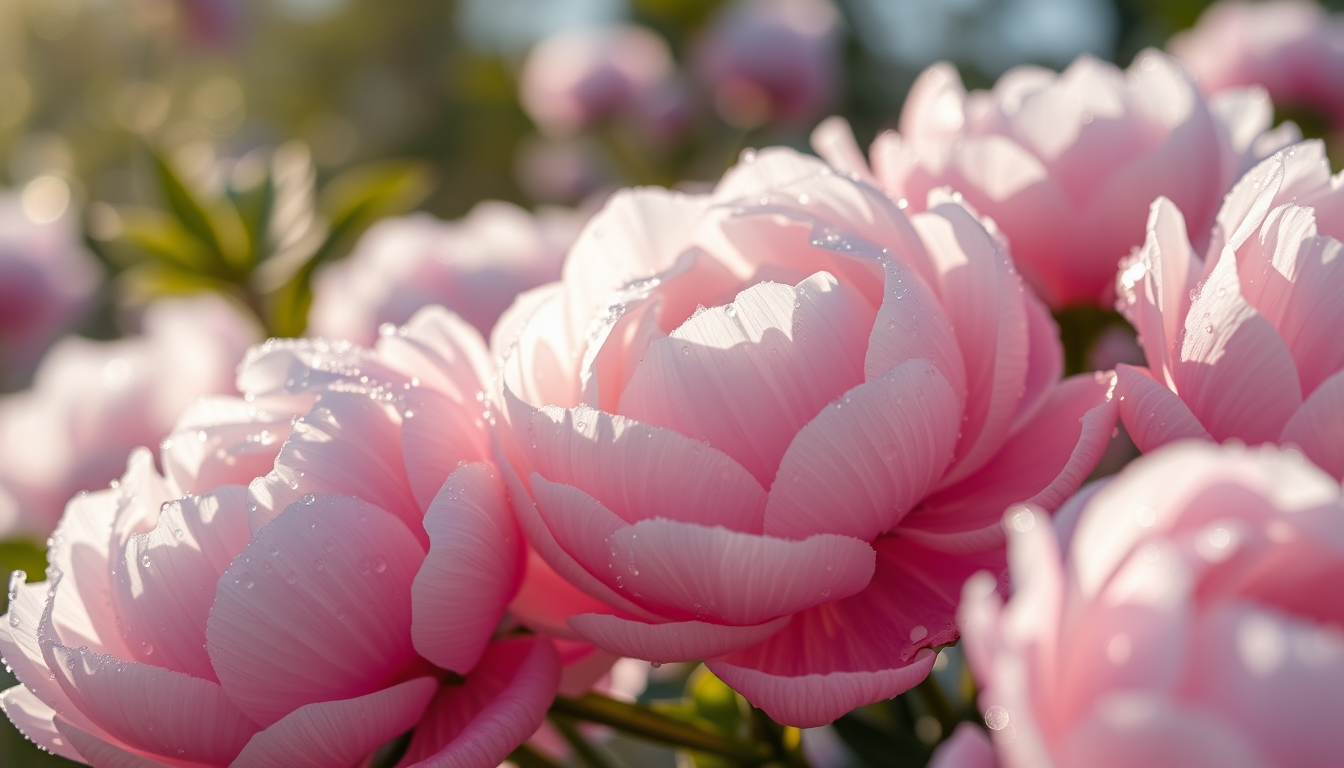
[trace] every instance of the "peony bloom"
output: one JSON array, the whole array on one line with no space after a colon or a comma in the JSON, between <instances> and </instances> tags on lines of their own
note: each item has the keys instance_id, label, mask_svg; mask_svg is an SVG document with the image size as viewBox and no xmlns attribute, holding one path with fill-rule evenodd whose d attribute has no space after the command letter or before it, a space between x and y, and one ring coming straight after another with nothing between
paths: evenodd
<instances>
[{"instance_id":1,"label":"peony bloom","mask_svg":"<svg viewBox=\"0 0 1344 768\"><path fill-rule=\"evenodd\" d=\"M1124 71L1086 55L1059 74L1035 67L1018 67L1002 76L992 91L966 92L954 68L947 64L935 65L921 75L905 101L898 132L881 133L872 145L870 171L847 128L838 120L824 122L813 136L816 149L836 166L877 184L893 198L922 210L930 190L949 185L1001 228L1011 244L1015 260L1028 284L1053 308L1076 303L1109 303L1117 262L1143 241L1144 212L1155 196L1166 195L1188 213L1192 233L1207 233L1222 197L1251 162L1298 138L1294 125L1264 135L1273 114L1263 92L1233 91L1205 100L1176 61L1158 51L1146 50Z\"/></svg>"},{"instance_id":2,"label":"peony bloom","mask_svg":"<svg viewBox=\"0 0 1344 768\"><path fill-rule=\"evenodd\" d=\"M247 347L261 334L255 323L224 300L210 293L186 299L163 300L149 307L143 317L143 335L103 343L70 336L57 343L41 362L32 389L0 398L0 538L17 532L45 536L52 530L66 501L78 491L104 487L124 469L129 452L138 445L155 444L170 431L178 415L192 402L203 395L233 392L234 370Z\"/></svg>"},{"instance_id":3,"label":"peony bloom","mask_svg":"<svg viewBox=\"0 0 1344 768\"><path fill-rule=\"evenodd\" d=\"M739 0L722 11L697 50L697 68L714 96L718 113L730 124L753 128L771 121L797 125L814 120L833 104L840 88L840 18L834 6L824 0Z\"/></svg>"},{"instance_id":4,"label":"peony bloom","mask_svg":"<svg viewBox=\"0 0 1344 768\"><path fill-rule=\"evenodd\" d=\"M1056 517L1059 537L1040 508L1016 507L1006 514L1013 594L1004 606L994 576L980 573L967 583L959 616L968 660L982 687L980 699L998 762L978 729L961 728L930 765L939 768L1056 768L1321 766L1335 764L1344 744L1337 717L1344 702L1344 618L1336 584L1344 565L1344 511L1339 484L1294 452L1267 446L1254 450L1188 442L1137 460L1099 490L1072 499Z\"/></svg>"},{"instance_id":5,"label":"peony bloom","mask_svg":"<svg viewBox=\"0 0 1344 768\"><path fill-rule=\"evenodd\" d=\"M675 90L674 62L667 43L653 31L639 26L626 24L607 27L567 30L546 38L530 52L524 64L519 87L523 109L540 129L551 135L569 135L609 118L622 115L638 117L646 105L661 114L669 89Z\"/></svg>"},{"instance_id":6,"label":"peony bloom","mask_svg":"<svg viewBox=\"0 0 1344 768\"><path fill-rule=\"evenodd\" d=\"M545 637L493 637L517 573L522 547L495 475L486 463L463 463L485 439L481 422L458 417L441 388L420 398L412 383L422 378L442 387L476 380L470 326L440 312L423 313L372 353L342 343L273 341L255 351L239 379L243 389L282 379L271 395L207 400L191 408L161 448L162 477L145 449L133 453L127 473L115 488L76 497L67 508L50 550L49 584L11 583L11 611L0 629L0 650L22 683L0 696L6 714L29 738L53 752L96 765L235 766L355 765L387 741L415 728L402 765L494 767L541 724L559 678L559 656ZM429 436L407 437L423 461L408 469L395 462L401 451L377 421L410 401L427 417L449 414ZM363 358L386 384L380 387L318 386L337 378L321 357L348 362ZM286 363L313 363L301 380L287 378ZM345 444L337 438L363 427L368 442Z\"/></svg>"},{"instance_id":7,"label":"peony bloom","mask_svg":"<svg viewBox=\"0 0 1344 768\"><path fill-rule=\"evenodd\" d=\"M1002 561L1000 514L1011 502L1032 499L1051 509L1073 491L1094 465L1114 427L1109 375L1058 380L1062 365L1057 330L1043 306L1022 288L1003 244L960 204L936 201L928 212L908 218L883 194L789 149L752 152L707 196L646 189L620 193L591 221L570 253L561 282L526 292L498 324L491 343L505 359L499 400L505 476L519 521L535 552L514 612L525 623L562 637L585 639L613 653L660 663L706 658L713 672L782 724L824 724L855 707L905 691L928 674L936 646L955 639L955 598L966 575Z\"/></svg>"},{"instance_id":8,"label":"peony bloom","mask_svg":"<svg viewBox=\"0 0 1344 768\"><path fill-rule=\"evenodd\" d=\"M1167 48L1193 72L1201 89L1208 94L1242 86L1263 85L1277 105L1313 107L1331 118L1337 126L1344 127L1344 21L1330 17L1318 3L1302 0L1282 0L1254 3L1225 0L1206 9L1193 29L1174 36Z\"/></svg>"},{"instance_id":9,"label":"peony bloom","mask_svg":"<svg viewBox=\"0 0 1344 768\"><path fill-rule=\"evenodd\" d=\"M1226 198L1207 255L1202 259L1188 241L1182 211L1165 197L1153 203L1145 246L1123 265L1118 278L1119 306L1139 332L1149 367L1118 366L1119 412L1130 435L1143 452L1183 437L1297 444L1313 462L1338 478L1344 477L1344 339L1338 331L1344 324L1344 176L1331 177L1321 142L1308 141L1274 155L1247 174Z\"/></svg>"},{"instance_id":10,"label":"peony bloom","mask_svg":"<svg viewBox=\"0 0 1344 768\"><path fill-rule=\"evenodd\" d=\"M445 222L423 213L380 221L361 238L350 257L325 267L316 277L309 326L309 334L349 340L365 346L374 344L377 329L382 323L403 324L420 308L432 304L446 305L485 335L519 292L557 278L564 254L583 222L577 213L552 208L535 216L507 202L488 201L480 203L461 221Z\"/></svg>"},{"instance_id":11,"label":"peony bloom","mask_svg":"<svg viewBox=\"0 0 1344 768\"><path fill-rule=\"evenodd\" d=\"M77 222L69 215L42 223L35 222L25 210L20 196L0 194L0 388L20 387L50 343L86 309L101 279L101 269L82 245Z\"/></svg>"}]
</instances>

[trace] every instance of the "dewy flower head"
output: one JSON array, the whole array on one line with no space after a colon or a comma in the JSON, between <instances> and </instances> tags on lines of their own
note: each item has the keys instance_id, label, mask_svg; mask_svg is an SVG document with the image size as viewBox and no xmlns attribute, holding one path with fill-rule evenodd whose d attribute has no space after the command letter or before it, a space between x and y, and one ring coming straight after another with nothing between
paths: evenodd
<instances>
[{"instance_id":1,"label":"dewy flower head","mask_svg":"<svg viewBox=\"0 0 1344 768\"><path fill-rule=\"evenodd\" d=\"M871 172L843 121L827 121L813 134L815 148L834 164L877 185L921 211L931 190L949 185L1004 230L1025 279L1049 305L1103 302L1111 295L1115 264L1143 240L1144 211L1155 197L1166 194L1188 213L1192 233L1207 233L1222 196L1253 161L1298 138L1293 125L1262 135L1272 119L1272 108L1261 92L1229 91L1206 101L1177 62L1159 51L1144 50L1126 71L1085 54L1060 74L1037 67L1019 67L1003 75L991 91L966 92L953 66L936 64L921 75L906 99L899 131L879 134L870 150Z\"/></svg>"},{"instance_id":2,"label":"dewy flower head","mask_svg":"<svg viewBox=\"0 0 1344 768\"><path fill-rule=\"evenodd\" d=\"M620 193L589 224L567 260L562 281L524 294L496 327L492 344L505 359L499 399L504 472L519 520L536 554L513 612L524 622L560 636L586 639L614 653L660 662L707 658L712 671L781 723L812 726L911 687L928 673L936 646L955 639L954 598L965 576L1003 557L999 516L1006 505L1031 498L1051 509L1073 491L1095 464L1115 422L1108 374L1060 380L1061 351L1050 314L1020 283L1004 245L968 209L948 199L909 219L884 194L789 149L748 152L710 195L694 196L647 188Z\"/></svg>"},{"instance_id":3,"label":"dewy flower head","mask_svg":"<svg viewBox=\"0 0 1344 768\"><path fill-rule=\"evenodd\" d=\"M1138 448L1146 451L1181 437L1298 444L1311 460L1337 478L1344 478L1344 303L1344 175L1331 176L1322 143L1310 140L1274 155L1247 174L1228 196L1220 212L1208 252L1202 259L1188 240L1183 212L1165 197L1153 203L1144 247L1122 265L1118 277L1119 307L1138 330L1149 367L1118 366L1119 413Z\"/></svg>"},{"instance_id":4,"label":"dewy flower head","mask_svg":"<svg viewBox=\"0 0 1344 768\"><path fill-rule=\"evenodd\" d=\"M249 398L205 400L187 412L162 447L163 477L147 451L137 451L118 487L74 498L52 541L48 584L13 583L10 612L0 627L0 650L22 683L0 697L6 714L27 736L51 751L94 764L253 766L356 764L388 740L415 728L402 764L495 766L539 725L559 681L559 656L545 637L492 637L519 575L521 546L493 469L480 461L484 424L471 416L485 345L468 325L439 309L430 309L371 351L321 340L269 342L252 353L239 379ZM410 415L408 402L438 422L430 445L406 438L424 460L407 472L393 428Z\"/></svg>"},{"instance_id":5,"label":"dewy flower head","mask_svg":"<svg viewBox=\"0 0 1344 768\"><path fill-rule=\"evenodd\" d=\"M1007 768L1119 768L1123 766L1229 766L1254 768L1333 765L1344 746L1337 715L1344 704L1344 617L1336 586L1344 563L1344 513L1339 484L1291 450L1214 446L1189 441L1140 458L1100 488L1083 492L1055 515L1056 528L1041 510L1017 506L1006 515L1013 595L1004 605L994 574L979 574L967 583L959 616L968 660L982 688L979 701L999 760ZM932 763L937 768L989 768L997 763L978 729L964 728Z\"/></svg>"}]
</instances>

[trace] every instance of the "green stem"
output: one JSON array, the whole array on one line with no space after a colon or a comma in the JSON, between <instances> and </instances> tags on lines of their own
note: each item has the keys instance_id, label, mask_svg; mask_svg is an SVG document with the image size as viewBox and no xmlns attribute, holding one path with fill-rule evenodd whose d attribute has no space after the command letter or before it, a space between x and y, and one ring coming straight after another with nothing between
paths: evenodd
<instances>
[{"instance_id":1,"label":"green stem","mask_svg":"<svg viewBox=\"0 0 1344 768\"><path fill-rule=\"evenodd\" d=\"M508 760L523 768L563 768L559 764L523 743L509 755Z\"/></svg>"},{"instance_id":2,"label":"green stem","mask_svg":"<svg viewBox=\"0 0 1344 768\"><path fill-rule=\"evenodd\" d=\"M588 768L613 768L610 762L590 743L583 736L572 718L552 712L549 717L556 729Z\"/></svg>"},{"instance_id":3,"label":"green stem","mask_svg":"<svg viewBox=\"0 0 1344 768\"><path fill-rule=\"evenodd\" d=\"M576 719L603 724L651 741L714 755L749 765L756 765L769 761L772 757L768 749L708 732L691 725L644 708L590 692L578 698L557 697L551 707L551 712Z\"/></svg>"}]
</instances>

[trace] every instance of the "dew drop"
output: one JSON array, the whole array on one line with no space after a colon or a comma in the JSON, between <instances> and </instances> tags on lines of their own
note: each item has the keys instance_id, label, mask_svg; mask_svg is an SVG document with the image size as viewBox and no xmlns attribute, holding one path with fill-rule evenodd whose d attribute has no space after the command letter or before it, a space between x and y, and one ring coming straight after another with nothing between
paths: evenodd
<instances>
[{"instance_id":1,"label":"dew drop","mask_svg":"<svg viewBox=\"0 0 1344 768\"><path fill-rule=\"evenodd\" d=\"M379 555L373 558L372 563L373 572L380 574L385 572L388 566L386 560L383 556Z\"/></svg>"}]
</instances>

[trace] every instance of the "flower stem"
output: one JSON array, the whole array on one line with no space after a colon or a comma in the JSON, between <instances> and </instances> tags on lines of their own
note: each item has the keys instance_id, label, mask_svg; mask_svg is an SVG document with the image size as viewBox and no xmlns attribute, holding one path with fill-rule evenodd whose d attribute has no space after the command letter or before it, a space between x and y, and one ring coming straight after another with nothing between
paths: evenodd
<instances>
[{"instance_id":1,"label":"flower stem","mask_svg":"<svg viewBox=\"0 0 1344 768\"><path fill-rule=\"evenodd\" d=\"M772 750L764 745L750 744L709 732L646 708L616 700L606 696L590 692L578 698L557 697L551 707L551 713L585 721L603 724L651 741L718 756L744 765L758 765L773 760Z\"/></svg>"},{"instance_id":2,"label":"flower stem","mask_svg":"<svg viewBox=\"0 0 1344 768\"><path fill-rule=\"evenodd\" d=\"M552 712L549 717L556 729L588 768L614 768L604 755L581 734L575 721L567 716Z\"/></svg>"}]
</instances>

